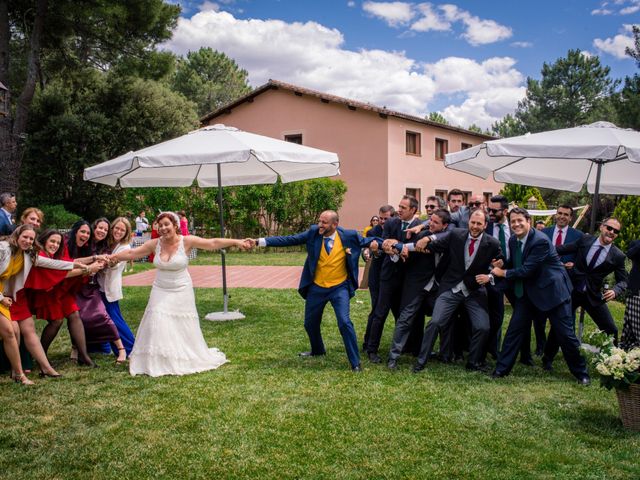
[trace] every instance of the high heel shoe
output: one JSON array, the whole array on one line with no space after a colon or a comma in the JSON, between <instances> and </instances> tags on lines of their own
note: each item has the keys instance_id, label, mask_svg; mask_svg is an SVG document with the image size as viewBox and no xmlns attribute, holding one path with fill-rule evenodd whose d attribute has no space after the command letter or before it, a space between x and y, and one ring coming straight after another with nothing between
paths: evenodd
<instances>
[{"instance_id":1,"label":"high heel shoe","mask_svg":"<svg viewBox=\"0 0 640 480\"><path fill-rule=\"evenodd\" d=\"M121 365L125 363L126 363L127 358L125 353L125 358L121 360L118 357L115 362L117 365ZM120 352L124 351L126 352L125 348L119 348L118 351Z\"/></svg>"},{"instance_id":2,"label":"high heel shoe","mask_svg":"<svg viewBox=\"0 0 640 480\"><path fill-rule=\"evenodd\" d=\"M60 378L64 375L58 373L56 374L50 374L42 371L39 373L39 377L42 378Z\"/></svg>"},{"instance_id":3,"label":"high heel shoe","mask_svg":"<svg viewBox=\"0 0 640 480\"><path fill-rule=\"evenodd\" d=\"M34 382L28 379L28 378L25 374L22 374L18 375L14 375L13 378L14 382L23 385L34 385Z\"/></svg>"}]
</instances>

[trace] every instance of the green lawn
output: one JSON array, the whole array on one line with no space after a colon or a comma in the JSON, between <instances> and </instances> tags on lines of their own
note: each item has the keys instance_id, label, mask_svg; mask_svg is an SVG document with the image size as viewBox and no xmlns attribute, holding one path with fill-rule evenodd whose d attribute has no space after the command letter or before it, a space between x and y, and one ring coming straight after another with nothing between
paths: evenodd
<instances>
[{"instance_id":1,"label":"green lawn","mask_svg":"<svg viewBox=\"0 0 640 480\"><path fill-rule=\"evenodd\" d=\"M403 358L398 373L365 361L362 375L350 372L331 309L325 315L324 333L328 356L302 360L296 353L309 348L302 324L303 302L293 290L231 289L232 305L246 314L247 319L230 323L201 322L208 343L226 352L231 362L215 371L181 377L130 377L125 367L116 366L111 357L98 357L99 369L82 369L65 360L70 348L66 331L52 345L51 360L66 377L59 380L38 380L34 388L26 388L1 380L0 477L9 479L180 478L366 479L391 478L639 478L640 435L624 431L619 420L615 394L593 385L586 388L576 385L560 358L553 373L517 365L511 377L495 382L483 374L466 372L462 365L430 364L422 375L410 373L411 358ZM125 288L124 313L135 331L145 306L150 288ZM200 315L221 309L220 289L196 289ZM363 333L368 307L368 292L359 292L352 302L352 314L359 336ZM388 348L391 332L387 327L382 348ZM619 320L623 310L616 305L615 314Z\"/></svg>"}]
</instances>

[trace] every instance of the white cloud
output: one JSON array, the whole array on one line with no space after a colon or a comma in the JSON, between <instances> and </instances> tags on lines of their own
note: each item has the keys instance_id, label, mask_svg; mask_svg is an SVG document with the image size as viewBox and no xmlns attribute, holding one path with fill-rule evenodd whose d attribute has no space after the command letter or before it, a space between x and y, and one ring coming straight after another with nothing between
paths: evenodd
<instances>
[{"instance_id":1,"label":"white cloud","mask_svg":"<svg viewBox=\"0 0 640 480\"><path fill-rule=\"evenodd\" d=\"M204 11L217 11L221 8L220 7L217 3L207 0L202 3L199 7L199 11L203 12Z\"/></svg>"},{"instance_id":2,"label":"white cloud","mask_svg":"<svg viewBox=\"0 0 640 480\"><path fill-rule=\"evenodd\" d=\"M218 11L199 12L190 18L180 18L172 39L162 47L182 55L208 46L228 55L249 72L250 83L254 86L262 85L270 78L420 116L425 115L438 94L453 94L460 98L462 105L448 107L456 123L467 126L474 122L484 128L505 114L513 111L517 103L514 92L522 88L523 76L515 67L515 60L511 58L492 58L479 62L470 59L451 57L426 65L409 58L404 52L362 49L357 51L344 49L344 38L341 32L311 21L288 23L280 20L238 19L228 12ZM492 100L484 103L480 100L488 94ZM466 114L471 117L467 120L462 120Z\"/></svg>"},{"instance_id":3,"label":"white cloud","mask_svg":"<svg viewBox=\"0 0 640 480\"><path fill-rule=\"evenodd\" d=\"M601 2L600 7L591 11L591 15L614 15L612 14L627 15L640 11L640 0L614 0L613 2L607 1ZM616 9L618 9L616 13Z\"/></svg>"},{"instance_id":4,"label":"white cloud","mask_svg":"<svg viewBox=\"0 0 640 480\"><path fill-rule=\"evenodd\" d=\"M412 4L404 2L379 2L367 1L363 3L363 10L368 13L384 20L390 27L398 27L406 24L413 18L415 14L412 7Z\"/></svg>"},{"instance_id":5,"label":"white cloud","mask_svg":"<svg viewBox=\"0 0 640 480\"><path fill-rule=\"evenodd\" d=\"M512 113L517 105L517 102L523 98L526 91L526 87L516 87L512 88L496 88L483 92L474 92L460 105L451 105L445 108L442 112L443 116L453 125L458 125L465 127L475 124L483 128L488 128L495 122L501 119L508 113Z\"/></svg>"},{"instance_id":6,"label":"white cloud","mask_svg":"<svg viewBox=\"0 0 640 480\"><path fill-rule=\"evenodd\" d=\"M463 10L452 4L446 4L439 7L444 13L445 18L450 21L460 21L466 26L466 30L462 35L469 43L475 46L485 44L492 43L512 37L512 28L501 25L493 20L485 20L471 14L467 11Z\"/></svg>"},{"instance_id":7,"label":"white cloud","mask_svg":"<svg viewBox=\"0 0 640 480\"><path fill-rule=\"evenodd\" d=\"M347 4L347 6L352 8L356 6L356 2L354 1L348 1Z\"/></svg>"},{"instance_id":8,"label":"white cloud","mask_svg":"<svg viewBox=\"0 0 640 480\"><path fill-rule=\"evenodd\" d=\"M417 9L422 17L411 25L411 30L416 31L423 32L432 30L437 31L447 31L451 29L451 23L435 11L430 3L417 4Z\"/></svg>"},{"instance_id":9,"label":"white cloud","mask_svg":"<svg viewBox=\"0 0 640 480\"><path fill-rule=\"evenodd\" d=\"M376 17L383 19L389 26L397 28L407 25L413 20L409 29L416 32L439 31L453 31L453 23L460 23L463 27L462 37L469 43L474 46L492 43L512 37L512 29L489 19L482 19L452 4L443 4L436 7L431 3L385 2L366 1L363 5L363 10Z\"/></svg>"},{"instance_id":10,"label":"white cloud","mask_svg":"<svg viewBox=\"0 0 640 480\"><path fill-rule=\"evenodd\" d=\"M624 24L621 33L611 38L602 39L598 38L594 39L593 44L596 49L603 53L607 53L619 59L630 58L626 55L625 50L628 47L633 49L634 43L632 32L632 25Z\"/></svg>"},{"instance_id":11,"label":"white cloud","mask_svg":"<svg viewBox=\"0 0 640 480\"><path fill-rule=\"evenodd\" d=\"M601 9L595 9L591 11L591 15L604 15L602 16L608 15L612 15L614 12L612 10L604 8L599 8Z\"/></svg>"},{"instance_id":12,"label":"white cloud","mask_svg":"<svg viewBox=\"0 0 640 480\"><path fill-rule=\"evenodd\" d=\"M513 42L510 44L512 47L521 48L529 48L533 47L533 43L532 42L522 41L515 41L517 42Z\"/></svg>"}]
</instances>

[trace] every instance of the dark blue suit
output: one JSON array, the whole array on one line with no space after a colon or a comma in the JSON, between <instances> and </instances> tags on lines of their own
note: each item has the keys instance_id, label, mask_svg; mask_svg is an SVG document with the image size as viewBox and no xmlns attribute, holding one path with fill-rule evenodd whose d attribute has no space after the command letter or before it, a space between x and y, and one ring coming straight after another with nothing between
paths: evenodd
<instances>
[{"instance_id":1,"label":"dark blue suit","mask_svg":"<svg viewBox=\"0 0 640 480\"><path fill-rule=\"evenodd\" d=\"M0 210L0 236L10 235L16 227L16 225L12 223L6 215L5 210Z\"/></svg>"},{"instance_id":2,"label":"dark blue suit","mask_svg":"<svg viewBox=\"0 0 640 480\"><path fill-rule=\"evenodd\" d=\"M350 298L355 295L355 291L358 287L358 263L361 249L368 246L375 238L368 238L364 239L354 230L345 230L338 226L337 234L340 238L343 248L351 250L346 256L347 280L339 285L329 288L320 287L314 283L315 274L323 243L323 236L319 233L317 225L313 225L307 231L294 235L269 237L265 239L267 246L289 246L305 244L308 255L304 265L298 291L305 300L305 319L304 323L311 345L311 355L324 355L325 349L321 334L320 325L324 308L327 302L332 303L337 319L338 325L350 363L354 367L360 364L356 334L349 312L350 308Z\"/></svg>"},{"instance_id":3,"label":"dark blue suit","mask_svg":"<svg viewBox=\"0 0 640 480\"><path fill-rule=\"evenodd\" d=\"M563 245L575 242L581 238L584 234L578 230L568 226L566 236L563 240ZM560 256L560 259L563 264L569 262L574 262L576 254L574 253L567 253ZM550 239L553 245L553 236L555 225L550 227L545 228L541 231Z\"/></svg>"},{"instance_id":4,"label":"dark blue suit","mask_svg":"<svg viewBox=\"0 0 640 480\"><path fill-rule=\"evenodd\" d=\"M526 332L530 331L532 319L537 315L544 315L549 318L570 370L578 379L588 377L585 361L579 351L579 343L574 332L571 307L571 282L567 273L548 237L543 233L531 228L527 236L522 255L522 265L518 269L513 266L517 237L513 234L509 241L510 258L506 265L506 277L510 287L514 286L516 280L522 280L524 293L521 298L514 297L513 313L496 366L496 374L507 375L513 367L518 349Z\"/></svg>"}]
</instances>

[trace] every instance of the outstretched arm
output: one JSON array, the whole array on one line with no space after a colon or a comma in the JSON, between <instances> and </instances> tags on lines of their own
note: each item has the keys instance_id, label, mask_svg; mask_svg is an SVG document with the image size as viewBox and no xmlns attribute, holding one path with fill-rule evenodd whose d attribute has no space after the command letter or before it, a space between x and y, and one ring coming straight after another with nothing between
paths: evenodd
<instances>
[{"instance_id":1,"label":"outstretched arm","mask_svg":"<svg viewBox=\"0 0 640 480\"><path fill-rule=\"evenodd\" d=\"M109 259L109 263L114 263L122 261L134 260L140 258L147 256L154 253L157 243L160 239L153 239L146 242L142 245L138 247L130 249L123 250L113 255Z\"/></svg>"},{"instance_id":2,"label":"outstretched arm","mask_svg":"<svg viewBox=\"0 0 640 480\"><path fill-rule=\"evenodd\" d=\"M232 247L236 247L243 250L247 250L252 247L252 243L249 239L245 240L221 238L214 238L208 239L190 235L185 237L184 238L185 249L196 248L206 250L217 250Z\"/></svg>"}]
</instances>

